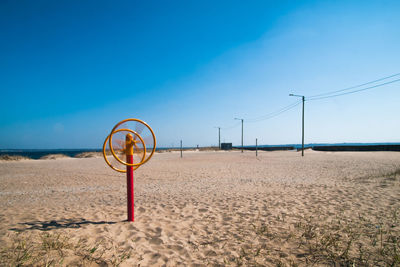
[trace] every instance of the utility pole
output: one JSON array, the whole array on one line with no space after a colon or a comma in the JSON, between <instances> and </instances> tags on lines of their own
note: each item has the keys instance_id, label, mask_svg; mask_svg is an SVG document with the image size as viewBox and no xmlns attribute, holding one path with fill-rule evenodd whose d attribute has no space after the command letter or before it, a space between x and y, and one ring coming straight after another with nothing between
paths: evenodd
<instances>
[{"instance_id":1,"label":"utility pole","mask_svg":"<svg viewBox=\"0 0 400 267\"><path fill-rule=\"evenodd\" d=\"M183 157L182 152L182 140L180 140L180 153L181 159Z\"/></svg>"},{"instance_id":2,"label":"utility pole","mask_svg":"<svg viewBox=\"0 0 400 267\"><path fill-rule=\"evenodd\" d=\"M256 140L256 158L258 155L258 150L257 137Z\"/></svg>"},{"instance_id":3,"label":"utility pole","mask_svg":"<svg viewBox=\"0 0 400 267\"><path fill-rule=\"evenodd\" d=\"M304 110L305 98L306 97L302 96L302 156L304 156Z\"/></svg>"},{"instance_id":4,"label":"utility pole","mask_svg":"<svg viewBox=\"0 0 400 267\"><path fill-rule=\"evenodd\" d=\"M241 120L242 125L242 129L241 134L242 132L241 139L241 151L243 154L243 123L244 119L234 118L236 120Z\"/></svg>"},{"instance_id":5,"label":"utility pole","mask_svg":"<svg viewBox=\"0 0 400 267\"><path fill-rule=\"evenodd\" d=\"M302 156L304 156L304 108L305 100L305 96L301 95L299 95L289 94L289 96L301 97L302 99Z\"/></svg>"},{"instance_id":6,"label":"utility pole","mask_svg":"<svg viewBox=\"0 0 400 267\"><path fill-rule=\"evenodd\" d=\"M220 135L220 129L222 128L218 127L219 137L219 149L221 149Z\"/></svg>"},{"instance_id":7,"label":"utility pole","mask_svg":"<svg viewBox=\"0 0 400 267\"><path fill-rule=\"evenodd\" d=\"M215 127L213 128L218 128L218 139L219 139L218 143L219 145L219 149L221 149L220 135L220 133L221 127Z\"/></svg>"}]
</instances>

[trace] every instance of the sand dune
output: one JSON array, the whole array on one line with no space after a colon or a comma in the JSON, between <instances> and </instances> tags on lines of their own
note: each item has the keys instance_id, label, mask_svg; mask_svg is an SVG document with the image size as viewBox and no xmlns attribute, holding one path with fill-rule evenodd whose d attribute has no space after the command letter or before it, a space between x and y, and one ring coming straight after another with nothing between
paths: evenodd
<instances>
[{"instance_id":1,"label":"sand dune","mask_svg":"<svg viewBox=\"0 0 400 267\"><path fill-rule=\"evenodd\" d=\"M44 242L55 244L45 254L32 250L32 255L38 256L35 263L50 262L65 265L89 265L154 266L259 265L328 265L333 263L348 264L386 265L396 261L400 230L397 218L400 205L400 154L396 152L358 152L336 153L307 151L303 159L298 152L259 152L259 158L252 152L199 152L185 153L182 159L178 153L156 153L150 161L135 172L135 223L126 222L126 185L125 176L110 169L101 158L66 158L55 160L0 162L0 246L4 247L1 264L9 263L16 260L11 248L21 240L29 240L32 244L43 247Z\"/></svg>"},{"instance_id":2,"label":"sand dune","mask_svg":"<svg viewBox=\"0 0 400 267\"><path fill-rule=\"evenodd\" d=\"M40 158L42 160L54 160L64 158L68 158L69 156L62 154L48 154L50 155L46 155Z\"/></svg>"}]
</instances>

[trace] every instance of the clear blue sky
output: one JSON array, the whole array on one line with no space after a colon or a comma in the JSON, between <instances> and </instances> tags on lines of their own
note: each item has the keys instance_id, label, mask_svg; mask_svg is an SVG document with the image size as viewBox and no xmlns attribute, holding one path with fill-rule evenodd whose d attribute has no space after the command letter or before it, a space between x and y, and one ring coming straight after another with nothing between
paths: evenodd
<instances>
[{"instance_id":1,"label":"clear blue sky","mask_svg":"<svg viewBox=\"0 0 400 267\"><path fill-rule=\"evenodd\" d=\"M400 72L400 1L395 1L0 1L0 148L99 148L114 124L125 118L132 117L143 119L155 129L159 146L178 145L180 139L188 146L218 144L217 126L229 127L237 123L233 118L245 118L245 144L254 144L256 136L261 144L301 143L301 105L273 119L252 123L246 121L267 114L296 101L289 93L303 94L309 96L366 82ZM317 142L400 142L400 83L393 84L356 94L323 100L306 102L306 143ZM220 131L222 141L240 144L240 126Z\"/></svg>"}]
</instances>

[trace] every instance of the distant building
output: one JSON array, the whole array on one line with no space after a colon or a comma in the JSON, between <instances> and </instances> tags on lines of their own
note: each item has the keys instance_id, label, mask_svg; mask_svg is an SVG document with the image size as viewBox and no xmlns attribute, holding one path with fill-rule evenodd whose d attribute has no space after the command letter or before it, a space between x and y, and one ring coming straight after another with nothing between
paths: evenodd
<instances>
[{"instance_id":1,"label":"distant building","mask_svg":"<svg viewBox=\"0 0 400 267\"><path fill-rule=\"evenodd\" d=\"M231 150L232 148L232 143L221 143L221 150Z\"/></svg>"}]
</instances>

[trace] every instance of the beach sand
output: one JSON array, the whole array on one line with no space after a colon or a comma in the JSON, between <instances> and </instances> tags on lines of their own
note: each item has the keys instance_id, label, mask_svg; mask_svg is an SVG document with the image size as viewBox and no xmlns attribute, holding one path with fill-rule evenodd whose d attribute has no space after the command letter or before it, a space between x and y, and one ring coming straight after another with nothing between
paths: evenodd
<instances>
[{"instance_id":1,"label":"beach sand","mask_svg":"<svg viewBox=\"0 0 400 267\"><path fill-rule=\"evenodd\" d=\"M277 152L260 152L257 159L254 152L184 152L182 159L179 152L156 153L150 161L135 171L135 223L126 222L126 176L109 168L102 158L62 158L54 160L0 161L0 265L32 264L43 265L47 263L76 266L118 265L125 266L202 266L206 265L245 266L296 266L344 264L373 265L400 264L400 228L398 219L400 204L400 152L318 152L307 150L303 159L300 152L287 151Z\"/></svg>"}]
</instances>

